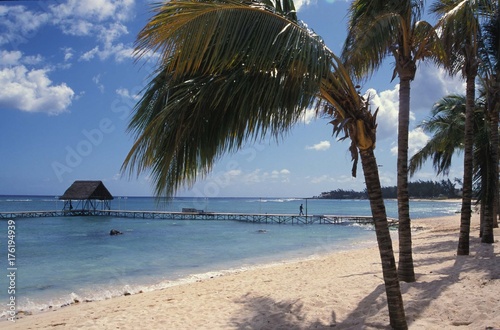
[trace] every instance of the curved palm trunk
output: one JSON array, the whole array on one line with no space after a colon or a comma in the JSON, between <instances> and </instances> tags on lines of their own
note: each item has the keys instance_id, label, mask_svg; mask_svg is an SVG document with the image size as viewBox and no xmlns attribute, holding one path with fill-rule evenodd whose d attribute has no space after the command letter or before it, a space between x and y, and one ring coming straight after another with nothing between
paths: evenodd
<instances>
[{"instance_id":1,"label":"curved palm trunk","mask_svg":"<svg viewBox=\"0 0 500 330\"><path fill-rule=\"evenodd\" d=\"M407 329L408 327L406 322L403 302L396 267L390 232L388 226L387 217L380 184L377 163L372 149L360 150L361 160L373 218L382 265L385 286L391 326L395 329Z\"/></svg>"},{"instance_id":2,"label":"curved palm trunk","mask_svg":"<svg viewBox=\"0 0 500 330\"><path fill-rule=\"evenodd\" d=\"M472 181L473 171L473 113L475 101L475 80L476 74L467 74L466 89L466 111L465 124L464 147L464 165L463 184L462 199L461 216L459 240L457 251L457 255L469 255L470 230L471 214Z\"/></svg>"},{"instance_id":3,"label":"curved palm trunk","mask_svg":"<svg viewBox=\"0 0 500 330\"><path fill-rule=\"evenodd\" d=\"M399 113L398 136L397 176L397 187L398 209L399 227L398 231L399 235L399 258L398 271L399 279L406 282L414 282L415 278L412 254L412 244L411 227L408 184L408 141L410 102L410 77L401 73L400 81L399 96Z\"/></svg>"}]
</instances>

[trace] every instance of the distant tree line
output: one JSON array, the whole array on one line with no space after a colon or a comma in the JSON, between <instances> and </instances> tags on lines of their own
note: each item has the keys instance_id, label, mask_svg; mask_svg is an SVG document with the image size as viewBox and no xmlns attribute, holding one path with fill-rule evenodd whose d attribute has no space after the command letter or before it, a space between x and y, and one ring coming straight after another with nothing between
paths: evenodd
<instances>
[{"instance_id":1,"label":"distant tree line","mask_svg":"<svg viewBox=\"0 0 500 330\"><path fill-rule=\"evenodd\" d=\"M462 191L454 186L457 184L461 185L461 181L457 179L453 182L449 180L441 180L440 182L434 181L425 181L421 180L414 182L409 182L409 197L412 198L434 199L441 198L459 198ZM319 196L315 196L315 198L324 199L367 199L368 197L366 190L360 191L338 189L327 192L322 192ZM397 186L392 186L390 187L382 187L382 192L383 198L397 198Z\"/></svg>"}]
</instances>

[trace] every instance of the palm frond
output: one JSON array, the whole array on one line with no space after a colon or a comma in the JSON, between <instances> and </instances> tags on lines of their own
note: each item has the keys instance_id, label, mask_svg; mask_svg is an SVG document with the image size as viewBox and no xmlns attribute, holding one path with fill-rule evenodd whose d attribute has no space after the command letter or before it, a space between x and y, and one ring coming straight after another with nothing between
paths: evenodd
<instances>
[{"instance_id":1,"label":"palm frond","mask_svg":"<svg viewBox=\"0 0 500 330\"><path fill-rule=\"evenodd\" d=\"M424 21L420 21L423 9L423 1L419 0L413 1L382 1L354 0L351 5L349 11L349 30L342 53L342 58L351 65L357 78L368 77L378 69L387 55L393 55L396 60L396 64L392 80L400 73L397 63L404 66L429 57L440 63L445 59L445 54L440 46L440 41L433 27Z\"/></svg>"},{"instance_id":2,"label":"palm frond","mask_svg":"<svg viewBox=\"0 0 500 330\"><path fill-rule=\"evenodd\" d=\"M432 25L425 21L419 21L414 24L412 39L413 56L415 60L421 60L429 58L438 64L447 64L447 56L440 38L436 30Z\"/></svg>"},{"instance_id":3,"label":"palm frond","mask_svg":"<svg viewBox=\"0 0 500 330\"><path fill-rule=\"evenodd\" d=\"M320 93L320 97L322 101L317 103L317 112L334 119L329 122L333 127L333 133L335 137L343 134L340 140L351 139L350 151L353 163L352 172L352 176L356 178L356 172L358 160L358 150L365 150L369 148L375 148L376 138L376 118L377 110L373 115L370 111L369 106L369 100L361 96L357 88L354 84L349 71L339 58L334 56L332 64L334 69L322 82Z\"/></svg>"},{"instance_id":4,"label":"palm frond","mask_svg":"<svg viewBox=\"0 0 500 330\"><path fill-rule=\"evenodd\" d=\"M152 51L160 54L161 60L176 77L193 73L216 74L236 65L243 65L248 68L256 67L269 72L285 67L291 69L295 63L301 62L301 67L305 66L310 74L321 76L327 68L329 51L319 38L315 39L307 29L298 23L259 2L244 3L231 0L217 2L207 1L174 0L155 7L156 14L139 34L135 53L140 57ZM307 46L302 43L304 39L309 40ZM324 65L318 65L318 61L323 62ZM299 49L297 45L305 46Z\"/></svg>"},{"instance_id":5,"label":"palm frond","mask_svg":"<svg viewBox=\"0 0 500 330\"><path fill-rule=\"evenodd\" d=\"M346 39L342 53L343 60L353 69L357 77L362 77L371 74L378 69L387 55L392 53L394 45L394 41L399 38L399 27L404 23L399 15L389 13L378 16L376 20L371 20L369 24L364 24L352 27Z\"/></svg>"},{"instance_id":6,"label":"palm frond","mask_svg":"<svg viewBox=\"0 0 500 330\"><path fill-rule=\"evenodd\" d=\"M480 32L479 8L484 0L472 1L440 0L433 4L431 11L440 16L439 20L437 25L439 29L441 38L445 51L449 56L449 62L447 67L451 74L457 74L461 69L464 76L466 67L473 65L475 60L481 38Z\"/></svg>"},{"instance_id":7,"label":"palm frond","mask_svg":"<svg viewBox=\"0 0 500 330\"><path fill-rule=\"evenodd\" d=\"M465 95L452 94L444 97L437 102L433 107L431 111L431 117L418 126L426 132L434 134L424 147L411 158L409 164L409 171L411 175L415 174L430 157L432 160L434 169L438 175L441 174L447 175L451 166L452 158L455 153L463 150L464 144L465 110ZM481 100L477 100L474 115L474 172L476 173L481 170L478 162L486 162L484 159L489 152L489 126L485 124L484 115L485 117L484 105Z\"/></svg>"},{"instance_id":8,"label":"palm frond","mask_svg":"<svg viewBox=\"0 0 500 330\"><path fill-rule=\"evenodd\" d=\"M262 4L244 4L232 1L220 2L194 2L182 0L175 0L157 7L157 13L139 36L137 57L149 51L161 52L162 56L158 69L136 107L129 129L137 138L121 169L139 175L142 171L150 171L158 195L171 195L184 185L189 186L198 178L206 175L221 155L239 150L243 143L270 135L278 139L296 123L305 109L311 107L320 94L321 83L332 69L332 54L317 37L304 27Z\"/></svg>"}]
</instances>

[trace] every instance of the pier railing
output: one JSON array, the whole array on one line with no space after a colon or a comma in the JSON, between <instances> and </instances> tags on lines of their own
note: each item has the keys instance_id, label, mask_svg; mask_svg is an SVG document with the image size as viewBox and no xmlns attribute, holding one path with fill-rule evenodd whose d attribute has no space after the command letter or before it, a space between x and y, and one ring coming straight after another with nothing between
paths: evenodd
<instances>
[{"instance_id":1,"label":"pier railing","mask_svg":"<svg viewBox=\"0 0 500 330\"><path fill-rule=\"evenodd\" d=\"M306 215L284 214L263 214L206 212L185 212L151 211L119 210L53 210L51 211L30 211L0 212L0 219L4 219L44 217L63 217L86 216L106 216L122 218L151 219L182 220L227 220L260 223L299 224L312 224L316 223L323 224L337 224L350 223L369 224L373 222L372 216L338 215ZM398 219L388 218L389 224L396 224Z\"/></svg>"}]
</instances>

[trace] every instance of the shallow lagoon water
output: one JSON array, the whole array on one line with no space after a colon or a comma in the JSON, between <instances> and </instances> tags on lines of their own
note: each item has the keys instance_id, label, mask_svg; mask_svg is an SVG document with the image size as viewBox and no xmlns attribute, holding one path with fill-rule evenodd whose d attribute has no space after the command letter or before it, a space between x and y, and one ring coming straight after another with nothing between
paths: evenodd
<instances>
[{"instance_id":1,"label":"shallow lagoon water","mask_svg":"<svg viewBox=\"0 0 500 330\"><path fill-rule=\"evenodd\" d=\"M234 270L293 259L314 257L329 252L353 248L367 242L375 243L375 234L370 228L359 226L335 225L295 225L259 224L234 221L217 221L133 219L108 217L59 217L16 219L16 297L18 310L34 312L79 301L104 299L122 294L149 290L185 280L191 280L225 270ZM309 214L370 215L369 201L357 200L322 200L290 198L225 198L203 199L178 198L168 203L157 203L154 198L129 198L115 198L111 208L126 210L154 210L179 211L186 207L212 212L253 213L297 213L301 202ZM27 196L0 196L0 211L39 210L61 209L63 204L54 197ZM448 215L460 209L460 203L419 201L411 203L412 219ZM386 201L388 217L397 217L396 201ZM0 276L0 287L8 288L8 276ZM1 290L0 300L7 302L9 298L5 289ZM1 220L0 227L1 232L7 233L7 221ZM109 236L110 229L120 230L124 235ZM7 252L6 240L0 240L0 250Z\"/></svg>"}]
</instances>

